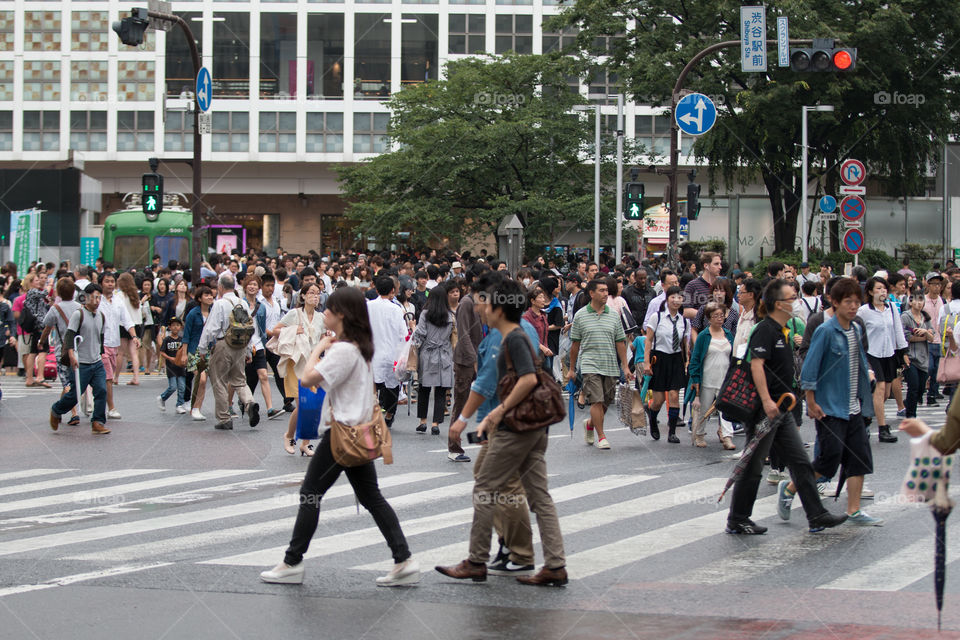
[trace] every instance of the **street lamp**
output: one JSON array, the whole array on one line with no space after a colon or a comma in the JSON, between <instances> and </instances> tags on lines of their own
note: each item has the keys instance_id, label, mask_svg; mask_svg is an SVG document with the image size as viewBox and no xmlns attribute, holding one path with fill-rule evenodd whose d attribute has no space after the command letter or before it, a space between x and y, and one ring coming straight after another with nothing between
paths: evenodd
<instances>
[{"instance_id":1,"label":"street lamp","mask_svg":"<svg viewBox=\"0 0 960 640\"><path fill-rule=\"evenodd\" d=\"M616 244L615 257L617 265L622 262L623 248L622 234L623 230L623 155L624 133L624 94L607 95L608 99L615 97L617 101L617 118L616 179Z\"/></svg>"},{"instance_id":2,"label":"street lamp","mask_svg":"<svg viewBox=\"0 0 960 640\"><path fill-rule=\"evenodd\" d=\"M573 111L588 111L593 110L595 113L595 186L594 203L595 207L594 232L594 245L595 251L593 259L595 262L599 260L600 246L600 171L601 161L600 138L600 103L592 105L577 105L573 106Z\"/></svg>"},{"instance_id":3,"label":"street lamp","mask_svg":"<svg viewBox=\"0 0 960 640\"><path fill-rule=\"evenodd\" d=\"M834 112L834 106L830 105L816 105L814 106L802 106L802 127L801 134L802 138L801 142L802 150L802 174L801 178L802 184L801 202L800 207L802 214L801 218L802 228L802 246L801 250L802 258L802 262L808 262L808 247L809 241L807 208L808 190L808 141L807 114L809 111L820 112Z\"/></svg>"}]
</instances>

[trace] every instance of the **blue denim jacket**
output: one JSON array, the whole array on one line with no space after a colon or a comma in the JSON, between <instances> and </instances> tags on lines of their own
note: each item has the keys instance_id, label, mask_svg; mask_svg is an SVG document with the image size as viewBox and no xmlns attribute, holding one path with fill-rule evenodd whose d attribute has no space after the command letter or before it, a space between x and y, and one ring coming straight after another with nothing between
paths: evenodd
<instances>
[{"instance_id":1,"label":"blue denim jacket","mask_svg":"<svg viewBox=\"0 0 960 640\"><path fill-rule=\"evenodd\" d=\"M802 367L800 383L803 390L814 390L816 402L827 415L843 419L849 419L849 380L848 347L846 336L835 317L831 317L816 329L813 335ZM860 363L859 370L858 396L861 404L861 414L866 418L874 415L868 364L861 340L862 329L856 323L852 323L856 332Z\"/></svg>"},{"instance_id":2,"label":"blue denim jacket","mask_svg":"<svg viewBox=\"0 0 960 640\"><path fill-rule=\"evenodd\" d=\"M190 354L196 353L205 321L202 314L200 306L196 306L188 312L184 321L183 341L187 344L187 352Z\"/></svg>"},{"instance_id":3,"label":"blue denim jacket","mask_svg":"<svg viewBox=\"0 0 960 640\"><path fill-rule=\"evenodd\" d=\"M491 329L478 346L478 367L477 376L471 386L471 390L485 397L486 401L480 406L476 414L477 422L482 421L500 402L496 394L498 379L498 374L496 358L499 352L502 339L500 332L495 329ZM521 319L520 325L534 345L539 344L539 339L535 329L526 319Z\"/></svg>"}]
</instances>

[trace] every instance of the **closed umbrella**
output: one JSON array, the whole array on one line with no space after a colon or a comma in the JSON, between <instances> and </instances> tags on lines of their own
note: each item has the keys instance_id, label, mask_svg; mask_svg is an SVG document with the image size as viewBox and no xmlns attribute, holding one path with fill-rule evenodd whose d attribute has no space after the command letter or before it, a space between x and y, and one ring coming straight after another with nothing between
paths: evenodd
<instances>
[{"instance_id":1,"label":"closed umbrella","mask_svg":"<svg viewBox=\"0 0 960 640\"><path fill-rule=\"evenodd\" d=\"M947 491L949 479L945 465L938 470L934 470L933 475L937 482L935 494L931 507L936 526L935 531L935 564L934 577L935 595L938 614L938 630L940 632L946 572L946 521L954 506L954 501L950 499ZM938 473L941 477L937 478Z\"/></svg>"},{"instance_id":2,"label":"closed umbrella","mask_svg":"<svg viewBox=\"0 0 960 640\"><path fill-rule=\"evenodd\" d=\"M773 420L763 420L757 426L753 436L745 446L727 482L718 499L718 503L722 501L725 494L734 483L742 474L756 450L761 440L776 427L778 427L788 419L792 422L792 410L796 403L796 396L791 393L783 393L777 401L778 409L786 397L790 400L788 407L780 412Z\"/></svg>"},{"instance_id":3,"label":"closed umbrella","mask_svg":"<svg viewBox=\"0 0 960 640\"><path fill-rule=\"evenodd\" d=\"M575 398L577 390L574 381L570 380L567 384L565 388L569 395L568 408L568 419L571 438L573 437L575 415Z\"/></svg>"},{"instance_id":4,"label":"closed umbrella","mask_svg":"<svg viewBox=\"0 0 960 640\"><path fill-rule=\"evenodd\" d=\"M81 391L80 380L79 367L74 369L75 381L76 386L75 389L75 395L79 402ZM74 340L74 352L79 360L79 346L83 341L83 337L77 334Z\"/></svg>"}]
</instances>

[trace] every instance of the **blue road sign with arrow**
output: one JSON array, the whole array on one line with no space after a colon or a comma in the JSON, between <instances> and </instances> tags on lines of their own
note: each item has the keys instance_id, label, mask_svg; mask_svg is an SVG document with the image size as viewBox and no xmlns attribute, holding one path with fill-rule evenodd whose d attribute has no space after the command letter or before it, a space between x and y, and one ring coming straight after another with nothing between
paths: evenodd
<instances>
[{"instance_id":1,"label":"blue road sign with arrow","mask_svg":"<svg viewBox=\"0 0 960 640\"><path fill-rule=\"evenodd\" d=\"M678 102L674 115L677 124L681 131L688 135L700 135L710 130L716 122L717 112L715 105L707 96L699 93L693 93L686 96Z\"/></svg>"},{"instance_id":2,"label":"blue road sign with arrow","mask_svg":"<svg viewBox=\"0 0 960 640\"><path fill-rule=\"evenodd\" d=\"M212 80L209 70L205 67L201 67L196 79L196 89L195 94L198 107L202 112L207 112L211 106L212 96Z\"/></svg>"},{"instance_id":3,"label":"blue road sign with arrow","mask_svg":"<svg viewBox=\"0 0 960 640\"><path fill-rule=\"evenodd\" d=\"M836 209L837 203L836 199L832 196L828 195L823 195L819 201L819 206L820 210L824 213L832 213Z\"/></svg>"}]
</instances>

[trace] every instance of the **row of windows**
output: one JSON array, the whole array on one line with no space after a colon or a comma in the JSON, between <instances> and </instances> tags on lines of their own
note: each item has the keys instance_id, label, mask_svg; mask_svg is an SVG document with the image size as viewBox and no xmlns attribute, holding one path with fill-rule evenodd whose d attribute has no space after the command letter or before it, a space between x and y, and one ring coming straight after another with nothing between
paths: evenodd
<instances>
[{"instance_id":1,"label":"row of windows","mask_svg":"<svg viewBox=\"0 0 960 640\"><path fill-rule=\"evenodd\" d=\"M333 112L306 113L306 152L311 153L342 153L344 149L344 114ZM296 112L260 112L258 116L259 128L258 150L262 152L296 153ZM223 152L246 152L250 150L250 114L246 112L213 112L211 150ZM154 150L155 114L151 111L118 111L117 116L117 151L150 151ZM108 111L72 111L70 115L70 147L77 150L90 151L107 151ZM60 113L56 111L23 111L23 151L58 151L60 142ZM389 114L362 112L353 114L353 151L357 153L381 153L387 151ZM651 151L659 155L666 155L669 147L670 116L637 115L635 119L635 137ZM193 115L182 111L167 111L164 126L164 151L193 151ZM12 151L13 111L0 111L0 150ZM603 128L610 133L616 130L616 115L605 115ZM686 154L689 150L693 139L683 136L681 150Z\"/></svg>"}]
</instances>

